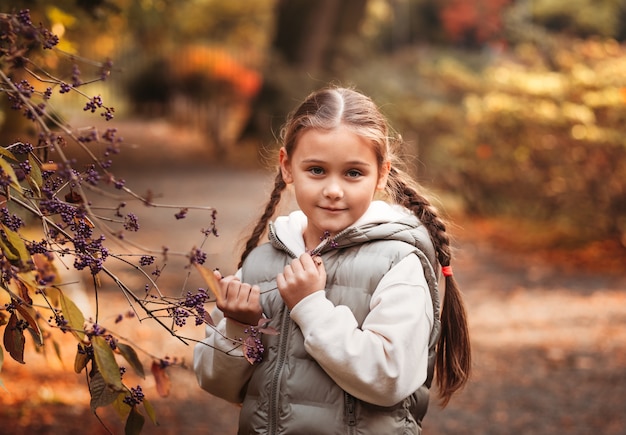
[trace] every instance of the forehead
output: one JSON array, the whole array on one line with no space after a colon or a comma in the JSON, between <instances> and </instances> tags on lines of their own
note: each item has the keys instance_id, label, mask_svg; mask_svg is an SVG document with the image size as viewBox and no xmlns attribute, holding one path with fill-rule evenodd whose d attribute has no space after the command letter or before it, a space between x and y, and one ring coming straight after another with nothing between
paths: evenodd
<instances>
[{"instance_id":1,"label":"forehead","mask_svg":"<svg viewBox=\"0 0 626 435\"><path fill-rule=\"evenodd\" d=\"M335 128L327 130L317 129L310 129L302 133L297 141L294 152L291 157L295 160L313 160L333 162L344 161L352 161L375 165L377 161L374 145L367 139L359 135L348 127L341 125Z\"/></svg>"}]
</instances>

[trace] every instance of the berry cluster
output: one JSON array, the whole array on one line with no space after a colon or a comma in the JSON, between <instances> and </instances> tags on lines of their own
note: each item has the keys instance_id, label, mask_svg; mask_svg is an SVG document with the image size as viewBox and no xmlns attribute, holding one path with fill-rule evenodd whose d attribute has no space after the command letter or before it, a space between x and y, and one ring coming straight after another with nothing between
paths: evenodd
<instances>
[{"instance_id":1,"label":"berry cluster","mask_svg":"<svg viewBox=\"0 0 626 435\"><path fill-rule=\"evenodd\" d=\"M49 319L49 323L50 323L54 322L59 329L64 332L67 332L69 328L69 324L68 320L64 318L63 314L59 311L55 309L53 314Z\"/></svg>"},{"instance_id":2,"label":"berry cluster","mask_svg":"<svg viewBox=\"0 0 626 435\"><path fill-rule=\"evenodd\" d=\"M130 213L126 215L124 224L124 228L129 231L133 231L135 232L139 230L139 225L137 216L133 213Z\"/></svg>"},{"instance_id":3,"label":"berry cluster","mask_svg":"<svg viewBox=\"0 0 626 435\"><path fill-rule=\"evenodd\" d=\"M195 248L191 251L190 258L190 262L193 264L200 264L200 265L205 263L207 256L207 254L199 249Z\"/></svg>"},{"instance_id":4,"label":"berry cluster","mask_svg":"<svg viewBox=\"0 0 626 435\"><path fill-rule=\"evenodd\" d=\"M143 402L145 396L144 395L142 389L140 385L136 385L138 386L135 388L130 388L130 395L128 395L124 398L123 402L128 405L132 407L137 405Z\"/></svg>"},{"instance_id":5,"label":"berry cluster","mask_svg":"<svg viewBox=\"0 0 626 435\"><path fill-rule=\"evenodd\" d=\"M248 326L244 331L248 336L244 339L240 339L244 346L244 351L246 359L252 364L259 363L262 361L263 355L265 349L261 339L261 333L258 328L253 326Z\"/></svg>"},{"instance_id":6,"label":"berry cluster","mask_svg":"<svg viewBox=\"0 0 626 435\"><path fill-rule=\"evenodd\" d=\"M206 311L204 307L204 304L209 301L210 297L206 289L198 288L198 290L195 294L190 291L188 291L185 298L169 310L174 320L175 324L180 327L185 326L187 317L194 316L195 318L195 325L198 326L204 323L204 319L206 315Z\"/></svg>"},{"instance_id":7,"label":"berry cluster","mask_svg":"<svg viewBox=\"0 0 626 435\"><path fill-rule=\"evenodd\" d=\"M11 230L16 232L24 225L24 221L18 216L14 214L10 214L9 209L3 206L0 210L0 222L4 225Z\"/></svg>"}]
</instances>

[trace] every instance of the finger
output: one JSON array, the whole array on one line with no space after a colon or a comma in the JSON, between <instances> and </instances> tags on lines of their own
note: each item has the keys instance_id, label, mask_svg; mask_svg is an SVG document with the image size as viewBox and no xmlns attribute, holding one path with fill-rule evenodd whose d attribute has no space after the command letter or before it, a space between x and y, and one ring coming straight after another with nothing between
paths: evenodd
<instances>
[{"instance_id":1,"label":"finger","mask_svg":"<svg viewBox=\"0 0 626 435\"><path fill-rule=\"evenodd\" d=\"M248 296L248 303L252 305L255 305L260 304L260 287L256 285L252 286L251 290Z\"/></svg>"},{"instance_id":2,"label":"finger","mask_svg":"<svg viewBox=\"0 0 626 435\"><path fill-rule=\"evenodd\" d=\"M234 300L238 297L239 289L241 285L240 281L234 277L227 277L222 280L225 287L224 298L227 300Z\"/></svg>"},{"instance_id":3,"label":"finger","mask_svg":"<svg viewBox=\"0 0 626 435\"><path fill-rule=\"evenodd\" d=\"M287 281L294 275L295 272L291 264L287 264L284 268L282 275L286 282Z\"/></svg>"},{"instance_id":4,"label":"finger","mask_svg":"<svg viewBox=\"0 0 626 435\"><path fill-rule=\"evenodd\" d=\"M285 288L286 286L286 281L283 273L278 273L276 280L277 287L279 290Z\"/></svg>"},{"instance_id":5,"label":"finger","mask_svg":"<svg viewBox=\"0 0 626 435\"><path fill-rule=\"evenodd\" d=\"M300 262L305 270L315 269L317 265L318 260L321 261L320 257L318 256L312 257L310 254L306 253L300 256Z\"/></svg>"},{"instance_id":6,"label":"finger","mask_svg":"<svg viewBox=\"0 0 626 435\"><path fill-rule=\"evenodd\" d=\"M290 264L292 270L294 274L297 274L304 270L304 268L300 258L295 258L297 259L292 260L291 265Z\"/></svg>"},{"instance_id":7,"label":"finger","mask_svg":"<svg viewBox=\"0 0 626 435\"><path fill-rule=\"evenodd\" d=\"M249 301L248 300L251 289L250 285L246 283L242 283L239 288L238 290L237 299L240 303Z\"/></svg>"}]
</instances>

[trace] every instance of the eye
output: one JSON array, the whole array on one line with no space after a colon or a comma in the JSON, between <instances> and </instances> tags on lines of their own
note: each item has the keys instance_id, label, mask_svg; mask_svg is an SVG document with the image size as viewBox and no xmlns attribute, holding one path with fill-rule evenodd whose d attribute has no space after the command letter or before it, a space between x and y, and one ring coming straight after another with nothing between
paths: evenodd
<instances>
[{"instance_id":1,"label":"eye","mask_svg":"<svg viewBox=\"0 0 626 435\"><path fill-rule=\"evenodd\" d=\"M324 172L323 168L319 167L310 167L308 170L309 173L313 175L319 176L324 174Z\"/></svg>"},{"instance_id":2,"label":"eye","mask_svg":"<svg viewBox=\"0 0 626 435\"><path fill-rule=\"evenodd\" d=\"M353 169L346 172L346 176L349 178L357 178L361 176L362 174L362 172L358 170Z\"/></svg>"}]
</instances>

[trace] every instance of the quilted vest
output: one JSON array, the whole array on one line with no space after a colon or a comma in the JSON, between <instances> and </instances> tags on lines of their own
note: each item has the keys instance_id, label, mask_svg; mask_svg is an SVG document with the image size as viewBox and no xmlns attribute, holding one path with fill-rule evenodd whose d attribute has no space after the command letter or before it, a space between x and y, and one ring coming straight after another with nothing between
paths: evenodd
<instances>
[{"instance_id":1,"label":"quilted vest","mask_svg":"<svg viewBox=\"0 0 626 435\"><path fill-rule=\"evenodd\" d=\"M298 326L293 322L277 288L275 278L295 256L283 245L270 224L270 242L257 247L248 257L242 266L242 282L257 283L261 287L263 311L280 333L275 336L263 335L265 354L247 385L240 415L239 434L373 434L421 434L421 422L427 409L435 359L435 345L440 333L439 300L434 250L425 228L414 218L399 222L374 224L359 228L349 228L318 248L316 253L322 256L327 274L326 297L336 305L345 305L351 308L360 327L368 313L370 299L380 280L392 267L408 255L415 254L421 260L433 303L435 323L430 336L427 381L414 393L392 407L381 407L357 399L342 390L305 350L303 336Z\"/></svg>"}]
</instances>

